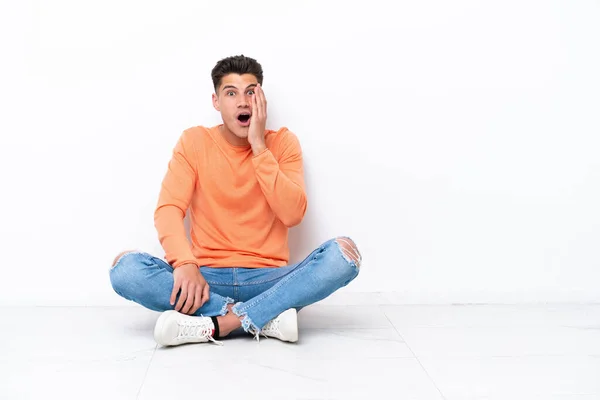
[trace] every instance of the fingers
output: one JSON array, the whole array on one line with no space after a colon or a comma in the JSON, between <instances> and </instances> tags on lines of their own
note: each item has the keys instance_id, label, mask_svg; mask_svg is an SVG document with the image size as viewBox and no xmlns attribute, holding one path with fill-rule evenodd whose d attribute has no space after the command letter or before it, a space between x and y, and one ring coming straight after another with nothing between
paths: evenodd
<instances>
[{"instance_id":1,"label":"fingers","mask_svg":"<svg viewBox=\"0 0 600 400\"><path fill-rule=\"evenodd\" d=\"M257 104L260 114L261 117L266 118L266 104L267 106L266 100L263 89L262 88L260 84L258 84L256 88L257 88L256 93L257 100Z\"/></svg>"},{"instance_id":2,"label":"fingers","mask_svg":"<svg viewBox=\"0 0 600 400\"><path fill-rule=\"evenodd\" d=\"M252 96L255 98L256 112L258 118L260 119L263 115L262 110L261 91L260 84L256 86L255 96Z\"/></svg>"},{"instance_id":3,"label":"fingers","mask_svg":"<svg viewBox=\"0 0 600 400\"><path fill-rule=\"evenodd\" d=\"M258 111L259 113L257 102L257 96L258 90L256 90L254 95L252 97L251 95L252 111L253 117L256 116L258 116ZM251 118L251 123L253 122L254 118Z\"/></svg>"},{"instance_id":4,"label":"fingers","mask_svg":"<svg viewBox=\"0 0 600 400\"><path fill-rule=\"evenodd\" d=\"M184 305L182 308L181 312L185 314L190 314L195 304L196 300L196 296L197 290L191 282L188 287L188 296Z\"/></svg>"},{"instance_id":5,"label":"fingers","mask_svg":"<svg viewBox=\"0 0 600 400\"><path fill-rule=\"evenodd\" d=\"M204 286L202 298L202 302L201 304L203 305L209 300L210 296L210 288L208 284L207 284Z\"/></svg>"},{"instance_id":6,"label":"fingers","mask_svg":"<svg viewBox=\"0 0 600 400\"><path fill-rule=\"evenodd\" d=\"M181 286L181 282L176 279L175 279L174 283L173 288L170 299L170 304L173 305L175 304L176 297L179 290Z\"/></svg>"},{"instance_id":7,"label":"fingers","mask_svg":"<svg viewBox=\"0 0 600 400\"><path fill-rule=\"evenodd\" d=\"M209 286L197 269L195 270L187 268L187 269L174 272L175 278L170 300L172 306L177 300L177 303L174 308L177 311L186 314L193 314L209 300Z\"/></svg>"},{"instance_id":8,"label":"fingers","mask_svg":"<svg viewBox=\"0 0 600 400\"><path fill-rule=\"evenodd\" d=\"M195 294L194 299L193 306L190 311L189 314L193 314L203 305L202 300L202 290L201 286L197 286L195 290Z\"/></svg>"},{"instance_id":9,"label":"fingers","mask_svg":"<svg viewBox=\"0 0 600 400\"><path fill-rule=\"evenodd\" d=\"M188 294L188 290L187 283L186 285L182 285L181 290L180 296L175 308L176 311L180 311L184 304L187 298Z\"/></svg>"}]
</instances>

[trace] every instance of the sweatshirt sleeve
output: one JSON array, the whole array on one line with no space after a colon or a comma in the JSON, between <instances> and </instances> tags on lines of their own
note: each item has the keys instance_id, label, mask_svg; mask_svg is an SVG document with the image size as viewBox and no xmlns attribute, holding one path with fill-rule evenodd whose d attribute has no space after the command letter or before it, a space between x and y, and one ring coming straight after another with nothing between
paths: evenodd
<instances>
[{"instance_id":1,"label":"sweatshirt sleeve","mask_svg":"<svg viewBox=\"0 0 600 400\"><path fill-rule=\"evenodd\" d=\"M175 268L187 263L199 266L192 252L185 230L184 219L197 183L197 154L194 147L193 131L185 131L177 142L168 165L167 171L162 181L158 202L154 215L154 220L160 243L164 249L167 262Z\"/></svg>"},{"instance_id":2,"label":"sweatshirt sleeve","mask_svg":"<svg viewBox=\"0 0 600 400\"><path fill-rule=\"evenodd\" d=\"M305 214L307 206L307 197L305 191L302 151L297 137L289 131L285 131L280 143L279 160L274 155L270 149L266 149L252 158L257 180L271 208L282 223L288 227L293 227L301 222Z\"/></svg>"}]
</instances>

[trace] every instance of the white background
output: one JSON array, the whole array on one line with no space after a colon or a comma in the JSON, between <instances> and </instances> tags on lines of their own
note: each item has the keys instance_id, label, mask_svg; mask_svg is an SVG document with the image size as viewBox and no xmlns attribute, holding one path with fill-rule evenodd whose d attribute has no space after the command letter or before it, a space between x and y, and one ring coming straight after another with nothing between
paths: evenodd
<instances>
[{"instance_id":1,"label":"white background","mask_svg":"<svg viewBox=\"0 0 600 400\"><path fill-rule=\"evenodd\" d=\"M406 303L564 301L600 301L600 236L600 4L596 1L437 1L283 2L14 0L0 2L0 169L1 173L0 242L1 251L0 304L63 305L108 305L124 303L110 288L107 269L118 251L134 247L163 256L153 225L153 214L161 181L173 147L182 131L190 126L219 124L219 114L211 107L211 68L223 57L242 53L257 59L264 67L270 129L286 126L298 135L304 150L309 206L305 221L291 232L292 261L301 259L323 241L337 235L353 236L364 256L360 278L338 293L359 296L357 292L383 292L387 299Z\"/></svg>"}]
</instances>

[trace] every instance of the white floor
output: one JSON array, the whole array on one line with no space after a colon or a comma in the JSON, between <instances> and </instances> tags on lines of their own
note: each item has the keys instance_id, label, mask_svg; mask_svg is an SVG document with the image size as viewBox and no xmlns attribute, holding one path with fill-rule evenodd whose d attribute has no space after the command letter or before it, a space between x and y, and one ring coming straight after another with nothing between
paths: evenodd
<instances>
[{"instance_id":1,"label":"white floor","mask_svg":"<svg viewBox=\"0 0 600 400\"><path fill-rule=\"evenodd\" d=\"M508 306L345 306L316 304L300 312L300 343L290 345L270 338L256 342L246 335L226 340L225 345L199 344L157 349L151 333L158 314L138 307L88 308L0 308L0 399L219 399L555 399L600 399L600 305Z\"/></svg>"}]
</instances>

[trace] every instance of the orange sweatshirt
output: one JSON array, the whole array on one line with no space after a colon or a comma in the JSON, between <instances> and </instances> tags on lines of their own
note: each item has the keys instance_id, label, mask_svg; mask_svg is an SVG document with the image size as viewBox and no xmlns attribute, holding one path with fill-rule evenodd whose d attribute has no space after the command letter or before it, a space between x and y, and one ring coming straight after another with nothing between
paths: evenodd
<instances>
[{"instance_id":1,"label":"orange sweatshirt","mask_svg":"<svg viewBox=\"0 0 600 400\"><path fill-rule=\"evenodd\" d=\"M289 259L288 228L299 224L304 217L307 205L303 172L302 151L297 137L285 127L277 131L267 130L265 136L267 149L254 157L250 146L233 146L220 134L219 127L193 127L183 132L174 149L166 174L163 179L154 219L160 242L165 252L165 259L175 268L187 263L199 266L260 268L287 265ZM191 244L187 239L183 220L189 207L190 212Z\"/></svg>"}]
</instances>

